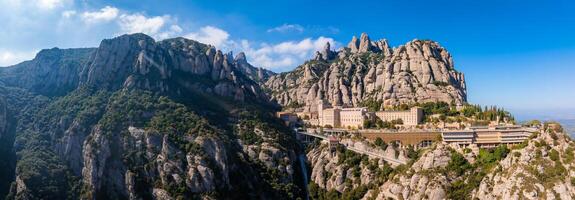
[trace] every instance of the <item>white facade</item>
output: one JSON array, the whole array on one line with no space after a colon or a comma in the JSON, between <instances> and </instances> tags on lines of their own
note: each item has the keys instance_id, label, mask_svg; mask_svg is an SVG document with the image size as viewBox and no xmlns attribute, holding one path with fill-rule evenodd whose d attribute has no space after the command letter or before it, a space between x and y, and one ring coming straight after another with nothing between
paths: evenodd
<instances>
[{"instance_id":1,"label":"white facade","mask_svg":"<svg viewBox=\"0 0 575 200\"><path fill-rule=\"evenodd\" d=\"M460 146L467 146L471 144L476 144L480 147L487 147L485 148L495 147L500 144L505 144L509 145L518 144L528 139L534 130L518 127L497 128L493 127L494 128L472 128L465 130L450 130L442 132L442 137L444 142L456 144Z\"/></svg>"},{"instance_id":2,"label":"white facade","mask_svg":"<svg viewBox=\"0 0 575 200\"><path fill-rule=\"evenodd\" d=\"M367 108L345 108L337 107L324 109L323 101L319 100L317 108L318 108L318 121L320 126L326 126L350 128L361 128L366 117L367 113Z\"/></svg>"},{"instance_id":3,"label":"white facade","mask_svg":"<svg viewBox=\"0 0 575 200\"><path fill-rule=\"evenodd\" d=\"M365 108L344 108L340 110L339 118L340 116L340 126L343 127L350 127L359 128L363 126L363 122L364 122L367 111L367 109Z\"/></svg>"},{"instance_id":4,"label":"white facade","mask_svg":"<svg viewBox=\"0 0 575 200\"><path fill-rule=\"evenodd\" d=\"M400 119L403 121L404 125L408 125L413 126L418 125L423 119L423 111L421 108L417 107L413 107L408 111L380 111L375 113L375 115L381 119L383 121L390 121Z\"/></svg>"}]
</instances>

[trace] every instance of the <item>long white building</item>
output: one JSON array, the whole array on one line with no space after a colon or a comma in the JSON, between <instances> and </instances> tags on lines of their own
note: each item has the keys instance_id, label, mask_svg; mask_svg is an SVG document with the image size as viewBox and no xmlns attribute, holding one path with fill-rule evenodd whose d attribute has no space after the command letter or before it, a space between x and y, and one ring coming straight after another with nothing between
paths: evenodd
<instances>
[{"instance_id":1,"label":"long white building","mask_svg":"<svg viewBox=\"0 0 575 200\"><path fill-rule=\"evenodd\" d=\"M344 108L340 106L335 106L327 108L323 101L319 100L317 107L317 124L314 125L347 128L362 128L365 120L374 115L384 121L390 121L400 119L402 120L404 125L413 126L418 125L423 119L423 110L418 107L411 108L409 111L392 111L368 112L367 108L363 107Z\"/></svg>"},{"instance_id":2,"label":"long white building","mask_svg":"<svg viewBox=\"0 0 575 200\"><path fill-rule=\"evenodd\" d=\"M324 102L320 100L317 107L318 109L318 125L323 126L327 126L349 128L361 128L364 121L368 116L367 108L363 107L357 108L345 108L337 106L330 108L324 108Z\"/></svg>"},{"instance_id":3,"label":"long white building","mask_svg":"<svg viewBox=\"0 0 575 200\"><path fill-rule=\"evenodd\" d=\"M421 108L417 107L413 107L408 111L381 111L375 112L375 115L383 121L389 121L401 119L403 121L404 125L408 125L413 126L420 124L422 121L424 116L423 111Z\"/></svg>"},{"instance_id":4,"label":"long white building","mask_svg":"<svg viewBox=\"0 0 575 200\"><path fill-rule=\"evenodd\" d=\"M535 129L526 128L511 126L507 126L503 127L472 127L468 129L462 130L450 130L442 132L442 138L444 142L456 144L462 147L468 146L471 144L475 144L480 147L486 148L495 147L500 144L512 145L521 143L526 140L530 137L532 133L538 131Z\"/></svg>"}]
</instances>

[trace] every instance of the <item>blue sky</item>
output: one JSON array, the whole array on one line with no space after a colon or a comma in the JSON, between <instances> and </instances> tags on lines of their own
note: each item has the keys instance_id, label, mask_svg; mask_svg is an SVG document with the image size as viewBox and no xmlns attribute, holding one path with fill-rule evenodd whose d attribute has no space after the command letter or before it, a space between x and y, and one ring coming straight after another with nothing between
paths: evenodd
<instances>
[{"instance_id":1,"label":"blue sky","mask_svg":"<svg viewBox=\"0 0 575 200\"><path fill-rule=\"evenodd\" d=\"M497 0L473 1L469 0L451 1L442 0L434 1L305 1L301 0L281 1L192 1L126 0L122 1L80 0L0 0L0 66L10 65L32 57L39 49L55 47L96 47L101 39L113 37L125 33L144 32L159 40L172 37L182 36L212 44L224 50L245 51L250 62L277 72L290 70L312 56L314 51L328 41L339 47L346 44L352 36L367 32L372 39L387 38L394 47L416 38L436 40L450 51L454 58L456 68L466 74L470 102L486 105L500 105L524 116L548 113L565 118L575 118L575 4L571 1L541 1Z\"/></svg>"}]
</instances>

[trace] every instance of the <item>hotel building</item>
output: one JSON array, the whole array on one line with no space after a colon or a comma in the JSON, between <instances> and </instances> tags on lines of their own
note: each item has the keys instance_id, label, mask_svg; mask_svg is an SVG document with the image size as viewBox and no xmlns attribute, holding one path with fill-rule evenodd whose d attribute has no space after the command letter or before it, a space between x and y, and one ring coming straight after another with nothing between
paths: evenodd
<instances>
[{"instance_id":1,"label":"hotel building","mask_svg":"<svg viewBox=\"0 0 575 200\"><path fill-rule=\"evenodd\" d=\"M524 128L517 126L495 126L493 127L472 127L468 129L462 130L450 130L442 132L442 138L444 142L452 144L453 143L463 147L469 146L471 144L475 144L479 147L488 148L496 147L497 145L502 144L512 145L521 143L529 138L533 132L537 131L536 129Z\"/></svg>"},{"instance_id":2,"label":"hotel building","mask_svg":"<svg viewBox=\"0 0 575 200\"><path fill-rule=\"evenodd\" d=\"M408 125L413 126L418 125L423 119L423 111L421 108L417 107L413 107L408 111L381 111L375 112L375 115L383 121L390 121L400 119L403 121L404 125Z\"/></svg>"}]
</instances>

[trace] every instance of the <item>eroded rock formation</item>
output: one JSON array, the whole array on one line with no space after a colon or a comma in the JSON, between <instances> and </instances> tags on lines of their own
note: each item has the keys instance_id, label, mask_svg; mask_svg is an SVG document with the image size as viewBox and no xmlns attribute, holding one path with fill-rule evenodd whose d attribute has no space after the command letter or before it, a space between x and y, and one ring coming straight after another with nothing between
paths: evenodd
<instances>
[{"instance_id":1,"label":"eroded rock formation","mask_svg":"<svg viewBox=\"0 0 575 200\"><path fill-rule=\"evenodd\" d=\"M392 106L404 103L411 104L418 102L439 101L456 104L466 103L466 86L463 74L456 71L450 54L436 42L425 40L414 40L395 48L390 48L386 40L371 41L367 34L362 34L360 39L354 37L347 47L333 53L328 43L322 52L318 52L313 60L308 61L291 72L283 73L272 76L264 85L271 90L272 99L283 105L303 105L304 110L314 109L318 100L324 99L335 105L357 106L363 101L369 98L376 100L381 100L384 106Z\"/></svg>"}]
</instances>

